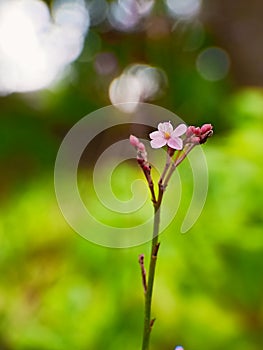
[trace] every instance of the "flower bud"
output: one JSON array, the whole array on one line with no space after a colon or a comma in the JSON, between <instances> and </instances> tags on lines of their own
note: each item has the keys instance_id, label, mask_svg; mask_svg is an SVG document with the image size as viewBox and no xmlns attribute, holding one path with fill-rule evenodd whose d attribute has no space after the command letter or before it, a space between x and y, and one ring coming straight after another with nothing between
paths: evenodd
<instances>
[{"instance_id":1,"label":"flower bud","mask_svg":"<svg viewBox=\"0 0 263 350\"><path fill-rule=\"evenodd\" d=\"M200 127L190 126L189 126L186 132L186 137L191 137L193 135L199 136L201 135L201 131Z\"/></svg>"},{"instance_id":2,"label":"flower bud","mask_svg":"<svg viewBox=\"0 0 263 350\"><path fill-rule=\"evenodd\" d=\"M146 151L145 146L142 142L139 142L137 146L138 150L142 152L145 152Z\"/></svg>"},{"instance_id":3,"label":"flower bud","mask_svg":"<svg viewBox=\"0 0 263 350\"><path fill-rule=\"evenodd\" d=\"M186 137L189 137L193 135L194 133L195 127L193 126L189 126L186 131Z\"/></svg>"},{"instance_id":4,"label":"flower bud","mask_svg":"<svg viewBox=\"0 0 263 350\"><path fill-rule=\"evenodd\" d=\"M201 133L203 134L207 132L212 130L212 128L213 128L211 124L204 124L201 128Z\"/></svg>"},{"instance_id":5,"label":"flower bud","mask_svg":"<svg viewBox=\"0 0 263 350\"><path fill-rule=\"evenodd\" d=\"M194 144L199 144L201 139L199 139L201 138L197 136L193 136L191 139L191 142Z\"/></svg>"},{"instance_id":6,"label":"flower bud","mask_svg":"<svg viewBox=\"0 0 263 350\"><path fill-rule=\"evenodd\" d=\"M201 135L201 131L200 127L196 127L194 131L194 133L196 136L200 136Z\"/></svg>"},{"instance_id":7,"label":"flower bud","mask_svg":"<svg viewBox=\"0 0 263 350\"><path fill-rule=\"evenodd\" d=\"M130 139L130 144L135 147L139 147L140 142L138 138L136 136L132 135L130 135L129 141Z\"/></svg>"},{"instance_id":8,"label":"flower bud","mask_svg":"<svg viewBox=\"0 0 263 350\"><path fill-rule=\"evenodd\" d=\"M209 130L205 133L200 136L200 144L202 144L206 142L208 138L212 136L213 134L213 130L211 130L213 129Z\"/></svg>"}]
</instances>

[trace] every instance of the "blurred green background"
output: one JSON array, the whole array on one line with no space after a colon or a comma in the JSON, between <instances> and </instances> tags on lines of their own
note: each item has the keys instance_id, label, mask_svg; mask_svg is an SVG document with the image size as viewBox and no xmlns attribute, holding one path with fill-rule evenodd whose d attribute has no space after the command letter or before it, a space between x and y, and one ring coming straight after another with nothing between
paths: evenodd
<instances>
[{"instance_id":1,"label":"blurred green background","mask_svg":"<svg viewBox=\"0 0 263 350\"><path fill-rule=\"evenodd\" d=\"M263 350L263 232L262 227L263 129L262 18L262 5L261 1L230 3L225 0L199 1L195 0L179 1L86 1L90 19L88 29L83 25L82 37L75 40L74 31L81 21L77 15L83 8L83 1L46 1L47 6L36 0L22 0L27 10L22 7L22 17L17 2L2 0L0 4L0 158L1 162L0 225L0 350L64 350L123 349L132 350L140 348L143 318L143 294L137 255L144 252L148 263L149 243L139 247L118 250L101 247L84 240L69 227L59 210L54 191L53 180L54 163L59 146L67 132L75 123L90 112L114 102L109 95L110 83L131 65L141 64L156 68L158 77L156 93L145 100L173 111L189 124L211 122L214 126L215 134L204 147L209 169L209 193L202 215L192 229L186 234L180 234L179 229L191 196L189 169L183 165L180 169L185 188L182 204L174 221L162 235L154 293L153 312L157 319L153 329L151 349L173 350L179 343L187 350ZM40 72L39 59L26 40L35 24L37 29L34 35L47 31L42 17L33 17L44 13L49 17L47 24L69 26L55 46L45 46L45 54L49 54L59 43L63 50L56 52L58 58L74 51L74 55L61 63L48 58L46 68L62 65L47 82L38 83L47 75ZM121 198L127 189L126 184L119 184L114 192ZM123 165L125 173L137 172L136 164ZM87 165L80 170L81 181L85 183L86 173L92 170ZM65 12L59 17L55 10L64 7ZM80 41L80 50L75 52L74 43ZM19 26L28 29L19 36ZM39 75L43 78L36 82L31 78ZM125 91L121 91L119 98L124 98Z\"/></svg>"}]
</instances>

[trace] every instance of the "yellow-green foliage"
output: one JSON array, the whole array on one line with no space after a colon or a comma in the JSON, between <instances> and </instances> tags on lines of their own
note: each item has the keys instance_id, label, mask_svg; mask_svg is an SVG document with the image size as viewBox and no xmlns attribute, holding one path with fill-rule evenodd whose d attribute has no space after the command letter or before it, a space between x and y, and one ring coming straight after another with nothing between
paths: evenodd
<instances>
[{"instance_id":1,"label":"yellow-green foliage","mask_svg":"<svg viewBox=\"0 0 263 350\"><path fill-rule=\"evenodd\" d=\"M152 338L152 350L173 349L179 343L189 350L262 350L263 338L263 273L262 199L263 195L263 150L262 127L255 120L250 125L246 124L222 136L215 135L204 147L209 167L209 191L207 201L199 220L187 234L180 234L178 230L190 199L191 185L187 166L182 164L180 171L183 184L183 200L177 216L166 232L162 234L153 304L153 314L157 317ZM53 175L51 171L29 182L1 206L0 221L0 348L15 350L91 350L95 349L118 350L134 350L140 348L143 316L143 293L137 255L144 252L148 263L149 245L120 250L101 247L86 241L71 230L65 221L57 205L53 188ZM114 192L121 199L129 198L130 191L125 182L113 181ZM137 168L124 164L119 171L119 178L139 173ZM112 216L106 212L99 213L104 220L119 224L118 215ZM80 178L80 187L85 187L85 172Z\"/></svg>"}]
</instances>

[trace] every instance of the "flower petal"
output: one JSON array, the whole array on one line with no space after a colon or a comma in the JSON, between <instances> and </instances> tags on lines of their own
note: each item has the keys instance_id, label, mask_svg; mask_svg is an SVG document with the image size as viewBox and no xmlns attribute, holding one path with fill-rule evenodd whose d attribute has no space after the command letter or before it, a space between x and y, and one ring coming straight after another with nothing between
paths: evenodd
<instances>
[{"instance_id":1,"label":"flower petal","mask_svg":"<svg viewBox=\"0 0 263 350\"><path fill-rule=\"evenodd\" d=\"M183 141L178 137L172 137L174 138L170 138L167 143L169 147L173 148L174 149L181 150L183 147Z\"/></svg>"},{"instance_id":2,"label":"flower petal","mask_svg":"<svg viewBox=\"0 0 263 350\"><path fill-rule=\"evenodd\" d=\"M187 128L188 127L184 124L179 124L181 125L178 125L172 133L171 135L172 139L173 137L177 137L182 135L186 132Z\"/></svg>"},{"instance_id":3,"label":"flower petal","mask_svg":"<svg viewBox=\"0 0 263 350\"><path fill-rule=\"evenodd\" d=\"M170 135L173 131L173 127L171 123L169 122L165 122L163 123L159 123L158 126L158 130L164 133L169 133Z\"/></svg>"},{"instance_id":4,"label":"flower petal","mask_svg":"<svg viewBox=\"0 0 263 350\"><path fill-rule=\"evenodd\" d=\"M149 134L149 135L151 139L162 138L163 138L163 133L159 131L155 131Z\"/></svg>"},{"instance_id":5,"label":"flower petal","mask_svg":"<svg viewBox=\"0 0 263 350\"><path fill-rule=\"evenodd\" d=\"M154 148L160 148L164 146L165 144L166 146L167 140L162 137L163 138L155 138L154 140L150 141L151 147Z\"/></svg>"}]
</instances>

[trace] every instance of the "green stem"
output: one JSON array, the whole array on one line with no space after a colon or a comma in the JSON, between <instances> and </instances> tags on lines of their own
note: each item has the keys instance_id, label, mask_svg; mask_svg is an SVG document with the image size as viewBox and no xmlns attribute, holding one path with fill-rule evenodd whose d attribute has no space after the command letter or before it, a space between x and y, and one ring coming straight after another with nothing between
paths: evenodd
<instances>
[{"instance_id":1,"label":"green stem","mask_svg":"<svg viewBox=\"0 0 263 350\"><path fill-rule=\"evenodd\" d=\"M158 204L154 206L154 221L153 236L152 241L151 256L149 268L148 277L147 289L145 295L145 302L144 325L144 330L143 337L142 350L148 350L149 348L151 329L155 320L151 318L151 311L152 297L154 281L156 263L159 246L158 238L160 219L160 203L156 204Z\"/></svg>"}]
</instances>

